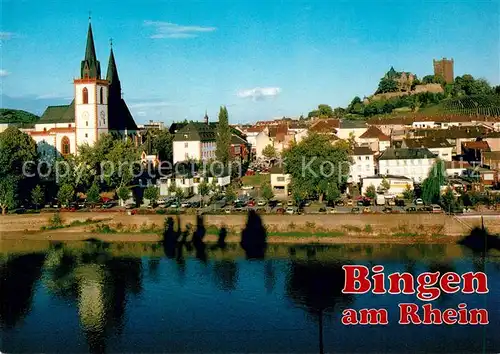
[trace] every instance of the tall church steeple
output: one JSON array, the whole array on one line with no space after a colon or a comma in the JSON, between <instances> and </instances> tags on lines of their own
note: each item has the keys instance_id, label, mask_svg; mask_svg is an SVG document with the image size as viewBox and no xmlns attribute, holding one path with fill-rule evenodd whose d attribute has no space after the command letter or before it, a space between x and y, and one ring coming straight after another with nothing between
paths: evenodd
<instances>
[{"instance_id":1,"label":"tall church steeple","mask_svg":"<svg viewBox=\"0 0 500 354\"><path fill-rule=\"evenodd\" d=\"M86 48L84 60L81 63L81 79L87 78L96 79L100 79L101 74L100 63L97 59L94 42L91 24L89 19L89 26L88 31Z\"/></svg>"},{"instance_id":2,"label":"tall church steeple","mask_svg":"<svg viewBox=\"0 0 500 354\"><path fill-rule=\"evenodd\" d=\"M115 60L111 41L111 47L109 59L106 79L109 83L109 96L112 98L121 98L121 84L119 78L116 64Z\"/></svg>"}]
</instances>

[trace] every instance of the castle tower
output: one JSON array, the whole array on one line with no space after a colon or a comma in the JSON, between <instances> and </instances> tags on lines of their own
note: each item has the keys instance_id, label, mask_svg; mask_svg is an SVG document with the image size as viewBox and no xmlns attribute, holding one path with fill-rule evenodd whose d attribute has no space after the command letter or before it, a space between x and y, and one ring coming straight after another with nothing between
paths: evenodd
<instances>
[{"instance_id":1,"label":"castle tower","mask_svg":"<svg viewBox=\"0 0 500 354\"><path fill-rule=\"evenodd\" d=\"M434 74L437 77L442 77L445 81L447 83L453 83L454 79L454 61L453 59L449 60L445 58L444 58L440 60L433 60Z\"/></svg>"},{"instance_id":2,"label":"castle tower","mask_svg":"<svg viewBox=\"0 0 500 354\"><path fill-rule=\"evenodd\" d=\"M89 21L85 56L81 63L81 74L80 78L74 79L74 85L75 93L74 102L75 112L76 146L86 143L92 146L98 139L100 134L108 133L108 81L101 79L101 72L100 63L97 59L94 42L91 24Z\"/></svg>"}]
</instances>

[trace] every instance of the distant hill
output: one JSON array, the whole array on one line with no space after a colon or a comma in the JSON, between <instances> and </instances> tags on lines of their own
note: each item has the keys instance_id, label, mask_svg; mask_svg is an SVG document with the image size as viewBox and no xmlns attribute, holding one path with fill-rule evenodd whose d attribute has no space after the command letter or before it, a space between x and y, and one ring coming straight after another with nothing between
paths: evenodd
<instances>
[{"instance_id":1,"label":"distant hill","mask_svg":"<svg viewBox=\"0 0 500 354\"><path fill-rule=\"evenodd\" d=\"M0 108L0 124L5 123L18 123L31 125L36 123L40 117L27 111L12 109Z\"/></svg>"}]
</instances>

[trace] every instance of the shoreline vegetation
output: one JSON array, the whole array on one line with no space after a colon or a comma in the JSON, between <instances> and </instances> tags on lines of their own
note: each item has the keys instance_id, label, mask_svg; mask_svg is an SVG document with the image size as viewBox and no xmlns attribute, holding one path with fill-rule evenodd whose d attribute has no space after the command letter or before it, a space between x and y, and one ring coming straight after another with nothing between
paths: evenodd
<instances>
[{"instance_id":1,"label":"shoreline vegetation","mask_svg":"<svg viewBox=\"0 0 500 354\"><path fill-rule=\"evenodd\" d=\"M267 242L273 244L323 244L384 243L407 244L417 243L436 244L453 244L466 235L475 227L481 225L481 218L468 218L464 221L452 216L444 215L402 215L395 218L391 215L357 215L282 216L264 215L262 219L267 236ZM166 220L174 217L181 230L192 229L196 222L196 215L138 215L130 216L119 213L91 213L87 215L80 215L73 213L55 213L53 214L11 215L0 218L0 232L3 241L12 240L82 241L92 239L108 242L156 242L161 240ZM247 215L208 215L204 217L205 229L205 240L208 244L217 242L221 228L225 229L227 243L239 243L247 219ZM493 218L484 220L486 228L493 233L500 231L500 219Z\"/></svg>"}]
</instances>

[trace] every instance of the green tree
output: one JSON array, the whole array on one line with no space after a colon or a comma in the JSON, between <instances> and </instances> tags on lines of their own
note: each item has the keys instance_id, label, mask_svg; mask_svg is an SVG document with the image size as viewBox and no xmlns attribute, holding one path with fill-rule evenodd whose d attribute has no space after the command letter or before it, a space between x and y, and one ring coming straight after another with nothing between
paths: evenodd
<instances>
[{"instance_id":1,"label":"green tree","mask_svg":"<svg viewBox=\"0 0 500 354\"><path fill-rule=\"evenodd\" d=\"M277 152L275 148L274 148L272 144L269 144L262 149L262 154L265 158L269 159L276 158L277 156Z\"/></svg>"},{"instance_id":2,"label":"green tree","mask_svg":"<svg viewBox=\"0 0 500 354\"><path fill-rule=\"evenodd\" d=\"M308 117L310 118L314 117L325 118L331 118L335 116L334 112L331 106L330 106L326 104L319 104L317 109L312 111L308 113Z\"/></svg>"},{"instance_id":3,"label":"green tree","mask_svg":"<svg viewBox=\"0 0 500 354\"><path fill-rule=\"evenodd\" d=\"M100 199L100 192L98 184L95 181L91 186L86 195L86 201L92 205L99 203Z\"/></svg>"},{"instance_id":4,"label":"green tree","mask_svg":"<svg viewBox=\"0 0 500 354\"><path fill-rule=\"evenodd\" d=\"M404 191L403 190L403 195L406 200L413 200L414 198L414 191L409 184L407 184Z\"/></svg>"},{"instance_id":5,"label":"green tree","mask_svg":"<svg viewBox=\"0 0 500 354\"><path fill-rule=\"evenodd\" d=\"M381 189L385 192L389 190L390 189L390 185L389 181L385 178L384 177L380 185Z\"/></svg>"},{"instance_id":6,"label":"green tree","mask_svg":"<svg viewBox=\"0 0 500 354\"><path fill-rule=\"evenodd\" d=\"M129 198L130 194L130 190L126 186L122 186L118 188L117 193L118 198L124 202Z\"/></svg>"},{"instance_id":7,"label":"green tree","mask_svg":"<svg viewBox=\"0 0 500 354\"><path fill-rule=\"evenodd\" d=\"M39 184L32 190L31 194L31 198L34 205L35 204L37 210L39 205L43 204L45 195L44 196L44 192Z\"/></svg>"},{"instance_id":8,"label":"green tree","mask_svg":"<svg viewBox=\"0 0 500 354\"><path fill-rule=\"evenodd\" d=\"M31 200L31 190L35 187L38 182L36 171L38 155L35 141L28 135L13 127L9 127L0 134L0 180L7 180L3 186L4 196L8 197L7 200L13 195L16 200ZM8 206L12 209L12 203L8 202Z\"/></svg>"},{"instance_id":9,"label":"green tree","mask_svg":"<svg viewBox=\"0 0 500 354\"><path fill-rule=\"evenodd\" d=\"M169 185L168 190L169 194L176 194L177 190L177 188L175 180Z\"/></svg>"},{"instance_id":10,"label":"green tree","mask_svg":"<svg viewBox=\"0 0 500 354\"><path fill-rule=\"evenodd\" d=\"M210 190L210 188L209 184L204 181L198 185L198 193L203 197L209 194Z\"/></svg>"},{"instance_id":11,"label":"green tree","mask_svg":"<svg viewBox=\"0 0 500 354\"><path fill-rule=\"evenodd\" d=\"M330 202L334 202L338 200L340 197L340 192L336 183L332 182L331 181L328 185L326 192L326 200Z\"/></svg>"},{"instance_id":12,"label":"green tree","mask_svg":"<svg viewBox=\"0 0 500 354\"><path fill-rule=\"evenodd\" d=\"M374 185L372 184L368 186L365 192L365 196L368 198L372 199L372 200L376 198L376 189Z\"/></svg>"},{"instance_id":13,"label":"green tree","mask_svg":"<svg viewBox=\"0 0 500 354\"><path fill-rule=\"evenodd\" d=\"M7 209L11 209L15 208L17 204L16 193L18 187L18 183L17 179L13 176L8 175L7 177L0 179L0 206L2 209L2 215L5 215Z\"/></svg>"},{"instance_id":14,"label":"green tree","mask_svg":"<svg viewBox=\"0 0 500 354\"><path fill-rule=\"evenodd\" d=\"M162 161L173 161L173 141L174 135L169 132L168 130L148 129L146 136L146 140L141 150L148 151L154 154L157 154L161 162Z\"/></svg>"},{"instance_id":15,"label":"green tree","mask_svg":"<svg viewBox=\"0 0 500 354\"><path fill-rule=\"evenodd\" d=\"M180 199L184 198L186 194L182 188L180 187L179 187L175 189L175 194L176 198Z\"/></svg>"},{"instance_id":16,"label":"green tree","mask_svg":"<svg viewBox=\"0 0 500 354\"><path fill-rule=\"evenodd\" d=\"M155 204L159 196L159 191L158 187L151 185L152 186L148 186L144 191L144 198L149 200L150 204L153 205Z\"/></svg>"},{"instance_id":17,"label":"green tree","mask_svg":"<svg viewBox=\"0 0 500 354\"><path fill-rule=\"evenodd\" d=\"M232 186L230 184L226 189L225 194L226 202L228 203L232 203L236 198L236 194Z\"/></svg>"},{"instance_id":18,"label":"green tree","mask_svg":"<svg viewBox=\"0 0 500 354\"><path fill-rule=\"evenodd\" d=\"M447 188L441 199L441 205L444 211L450 213L456 211L458 208L458 202L451 188Z\"/></svg>"},{"instance_id":19,"label":"green tree","mask_svg":"<svg viewBox=\"0 0 500 354\"><path fill-rule=\"evenodd\" d=\"M439 203L441 195L441 186L445 185L446 181L446 168L444 160L437 159L433 165L430 170L427 178L423 181L422 186L422 198L426 204L434 204Z\"/></svg>"},{"instance_id":20,"label":"green tree","mask_svg":"<svg viewBox=\"0 0 500 354\"><path fill-rule=\"evenodd\" d=\"M223 163L224 166L227 166L230 160L230 151L231 139L232 135L228 120L228 112L225 106L220 107L218 120L216 142L216 152L215 152L217 160Z\"/></svg>"},{"instance_id":21,"label":"green tree","mask_svg":"<svg viewBox=\"0 0 500 354\"><path fill-rule=\"evenodd\" d=\"M273 198L274 196L274 194L271 186L270 183L266 182L267 183L264 183L262 187L261 194L263 198L269 200Z\"/></svg>"},{"instance_id":22,"label":"green tree","mask_svg":"<svg viewBox=\"0 0 500 354\"><path fill-rule=\"evenodd\" d=\"M63 205L68 206L71 201L73 201L74 195L75 195L75 191L73 186L69 184L63 184L60 188L57 195L59 202Z\"/></svg>"},{"instance_id":23,"label":"green tree","mask_svg":"<svg viewBox=\"0 0 500 354\"><path fill-rule=\"evenodd\" d=\"M398 87L396 81L391 78L385 77L380 80L378 88L376 92L377 93L385 93L394 92L398 91Z\"/></svg>"},{"instance_id":24,"label":"green tree","mask_svg":"<svg viewBox=\"0 0 500 354\"><path fill-rule=\"evenodd\" d=\"M307 198L317 198L322 200L328 187L328 183L335 183L339 186L346 183L346 177L349 173L350 163L349 150L347 144L332 144L328 136L311 133L299 143L292 145L289 149L284 152L283 157L286 162L285 166L285 172L291 175L292 186L292 190L298 190L301 194Z\"/></svg>"}]
</instances>

